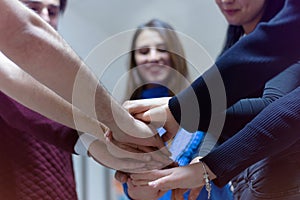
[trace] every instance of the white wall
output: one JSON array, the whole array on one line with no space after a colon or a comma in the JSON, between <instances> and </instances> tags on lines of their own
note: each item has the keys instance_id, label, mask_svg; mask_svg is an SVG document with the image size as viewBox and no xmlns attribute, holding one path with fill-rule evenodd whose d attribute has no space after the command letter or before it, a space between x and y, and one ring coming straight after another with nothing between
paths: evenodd
<instances>
[{"instance_id":1,"label":"white wall","mask_svg":"<svg viewBox=\"0 0 300 200\"><path fill-rule=\"evenodd\" d=\"M85 59L92 70L96 72L99 77L109 90L115 89L116 80L120 78L125 69L126 63L126 59L122 54L129 48L130 36L128 31L133 29L138 25L153 18L158 18L168 22L179 32L185 47L186 53L191 65L198 69L193 72L195 76L199 75L198 68L202 67L206 68L210 66L212 61L216 58L222 45L226 27L226 23L215 4L213 0L116 0L69 0L66 12L62 19L59 28L60 32L65 39L78 54L81 58ZM110 197L104 195L107 189L106 170L88 159L81 159L76 156L75 161L75 165L76 175L78 180L79 196L81 200L102 200ZM106 76L101 75L105 71ZM83 175L82 171L87 171Z\"/></svg>"}]
</instances>

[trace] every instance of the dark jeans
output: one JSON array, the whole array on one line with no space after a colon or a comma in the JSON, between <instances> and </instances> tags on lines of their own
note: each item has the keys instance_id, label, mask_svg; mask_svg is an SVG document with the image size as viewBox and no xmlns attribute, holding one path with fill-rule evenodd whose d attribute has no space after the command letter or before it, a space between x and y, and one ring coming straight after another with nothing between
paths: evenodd
<instances>
[{"instance_id":1,"label":"dark jeans","mask_svg":"<svg viewBox=\"0 0 300 200\"><path fill-rule=\"evenodd\" d=\"M232 180L234 188L234 195L235 199L242 200L300 200L300 141L295 144L281 153L265 159L253 165Z\"/></svg>"}]
</instances>

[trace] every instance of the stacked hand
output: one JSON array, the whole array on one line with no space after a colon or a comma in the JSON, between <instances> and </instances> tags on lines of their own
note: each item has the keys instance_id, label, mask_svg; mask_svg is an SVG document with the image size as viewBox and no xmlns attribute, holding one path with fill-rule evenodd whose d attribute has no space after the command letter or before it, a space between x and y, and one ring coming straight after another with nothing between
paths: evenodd
<instances>
[{"instance_id":1,"label":"stacked hand","mask_svg":"<svg viewBox=\"0 0 300 200\"><path fill-rule=\"evenodd\" d=\"M155 169L160 169L170 165L173 161L169 158L170 154L164 142L175 135L179 127L168 109L168 102L169 98L160 98L142 101L126 101L123 106L129 112L119 112L116 110L113 112L124 113L124 119L131 119L124 121L122 117L114 118L115 123L109 124L110 130L105 135L105 141L103 142L98 141L93 143L89 149L89 151L95 160L108 167L127 172L138 172ZM167 131L162 138L157 133L156 128L164 126ZM130 117L126 116L130 114L132 115Z\"/></svg>"},{"instance_id":2,"label":"stacked hand","mask_svg":"<svg viewBox=\"0 0 300 200\"><path fill-rule=\"evenodd\" d=\"M163 136L163 141L167 141L175 136L178 131L179 127L178 123L176 121L170 111L168 107L169 97L165 97L163 98L159 98L139 100L127 101L123 104L124 108L135 118L140 120L146 123L150 123L152 125L157 128L162 127L166 130L166 132Z\"/></svg>"},{"instance_id":3,"label":"stacked hand","mask_svg":"<svg viewBox=\"0 0 300 200\"><path fill-rule=\"evenodd\" d=\"M141 200L156 199L161 196L169 190L172 190L172 199L183 199L183 194L191 189L189 195L189 199L196 199L200 192L204 184L203 177L203 169L200 163L191 163L190 165L182 167L175 167L167 169L159 170L153 170L148 172L142 173L135 173L129 174L119 171L116 172L115 177L117 180L123 183L127 182L128 186L128 193L131 198ZM210 175L214 178L213 174Z\"/></svg>"},{"instance_id":4,"label":"stacked hand","mask_svg":"<svg viewBox=\"0 0 300 200\"><path fill-rule=\"evenodd\" d=\"M183 199L183 195L188 189L192 189L189 196L189 199L196 199L204 184L203 173L204 173L202 165L198 158L193 160L190 165L182 167L175 167L166 169L154 170L142 173L125 173L121 171L116 171L115 178L122 183L127 182L128 186L128 193L132 199L156 199L164 194L167 190L173 190L172 195L172 199ZM128 101L124 103L124 107L133 116L137 119L152 125L157 128L160 127L164 127L166 131L162 138L164 142L175 136L179 128L179 126L169 110L168 105L169 98L159 98L155 99L151 99ZM215 175L206 167L211 179L215 178Z\"/></svg>"},{"instance_id":5,"label":"stacked hand","mask_svg":"<svg viewBox=\"0 0 300 200\"><path fill-rule=\"evenodd\" d=\"M94 160L103 165L107 167L126 172L136 172L134 173L155 169L159 169L172 162L172 160L168 157L170 156L169 152L165 150L161 151L154 147L142 146L134 145L136 144L122 143L117 141L112 138L112 132L106 128L104 136L105 136L105 140L96 140L90 145L88 150L89 154Z\"/></svg>"}]
</instances>

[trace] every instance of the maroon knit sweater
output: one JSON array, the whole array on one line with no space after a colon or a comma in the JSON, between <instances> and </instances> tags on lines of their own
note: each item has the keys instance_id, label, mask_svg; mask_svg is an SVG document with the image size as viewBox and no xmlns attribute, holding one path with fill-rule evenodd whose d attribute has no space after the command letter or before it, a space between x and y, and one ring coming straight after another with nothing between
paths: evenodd
<instances>
[{"instance_id":1,"label":"maroon knit sweater","mask_svg":"<svg viewBox=\"0 0 300 200\"><path fill-rule=\"evenodd\" d=\"M0 138L1 143L0 148L0 199L7 200L34 199L32 200L47 199L75 200L77 199L75 182L71 155L74 151L73 148L78 138L77 132L50 120L30 110L19 104L2 93L0 93Z\"/></svg>"}]
</instances>

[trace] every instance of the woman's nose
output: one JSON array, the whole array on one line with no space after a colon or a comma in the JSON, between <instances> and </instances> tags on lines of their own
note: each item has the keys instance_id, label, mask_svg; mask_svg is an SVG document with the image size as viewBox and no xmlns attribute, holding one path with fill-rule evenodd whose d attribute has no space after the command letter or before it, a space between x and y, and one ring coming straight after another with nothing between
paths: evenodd
<instances>
[{"instance_id":1,"label":"woman's nose","mask_svg":"<svg viewBox=\"0 0 300 200\"><path fill-rule=\"evenodd\" d=\"M156 61L160 59L160 55L156 48L151 48L150 51L149 56L149 60L152 61Z\"/></svg>"}]
</instances>

